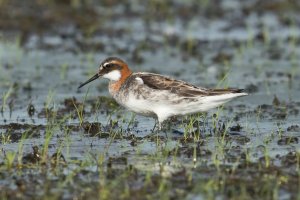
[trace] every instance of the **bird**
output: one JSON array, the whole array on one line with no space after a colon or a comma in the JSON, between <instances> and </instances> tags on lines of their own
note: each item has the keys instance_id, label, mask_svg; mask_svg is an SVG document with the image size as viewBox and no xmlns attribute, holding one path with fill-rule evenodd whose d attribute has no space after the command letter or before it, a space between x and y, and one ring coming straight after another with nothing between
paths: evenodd
<instances>
[{"instance_id":1,"label":"bird","mask_svg":"<svg viewBox=\"0 0 300 200\"><path fill-rule=\"evenodd\" d=\"M223 89L208 89L203 87L199 87L181 80L177 80L170 77L158 74L146 72L132 72L126 62L117 57L109 57L100 63L98 72L91 78L79 85L78 89L99 78L109 79L109 83L108 88L109 92L116 102L129 110L141 115L154 118L158 123L158 129L161 130L164 121L173 116L182 116L195 113L204 112L217 107L235 98L249 95L242 89L231 88Z\"/></svg>"}]
</instances>

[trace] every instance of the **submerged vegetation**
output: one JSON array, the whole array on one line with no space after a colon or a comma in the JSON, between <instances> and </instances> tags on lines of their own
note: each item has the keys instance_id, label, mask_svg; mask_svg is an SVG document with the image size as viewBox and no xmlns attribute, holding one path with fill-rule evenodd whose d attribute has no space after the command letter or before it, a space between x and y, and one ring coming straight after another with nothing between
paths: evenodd
<instances>
[{"instance_id":1,"label":"submerged vegetation","mask_svg":"<svg viewBox=\"0 0 300 200\"><path fill-rule=\"evenodd\" d=\"M300 42L299 15L300 4L296 1L207 1L152 1L138 2L131 0L120 3L114 0L98 2L91 0L31 1L0 0L0 199L201 199L300 199L300 129L299 118L300 100L299 86L300 74L299 61ZM119 106L107 93L107 82L103 80L95 82L84 90L78 91L77 86L97 70L100 60L115 54L127 61L135 71L148 71L169 75L204 87L234 87L245 88L251 95L234 101L210 112L173 118L166 122L165 130L156 135L151 134L155 120L136 115Z\"/></svg>"}]
</instances>

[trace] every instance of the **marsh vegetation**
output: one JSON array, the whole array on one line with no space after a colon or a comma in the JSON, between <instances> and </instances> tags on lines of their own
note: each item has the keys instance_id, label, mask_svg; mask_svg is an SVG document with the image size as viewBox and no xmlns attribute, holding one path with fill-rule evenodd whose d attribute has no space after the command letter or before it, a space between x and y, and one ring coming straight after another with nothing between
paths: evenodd
<instances>
[{"instance_id":1,"label":"marsh vegetation","mask_svg":"<svg viewBox=\"0 0 300 200\"><path fill-rule=\"evenodd\" d=\"M0 0L0 195L1 199L215 199L300 199L300 125L299 120L300 98L300 18L298 1L207 1L158 1L154 0L141 2L130 0L120 3L114 0L98 1L88 0L38 1ZM246 89L251 95L231 102L220 108L190 116L172 118L166 124L167 130L149 138L155 120L132 114L118 105L108 94L106 80L96 81L83 90L76 90L79 84L95 73L101 60L112 55L120 57L127 61L133 70L161 73L202 86L214 88L238 87Z\"/></svg>"}]
</instances>

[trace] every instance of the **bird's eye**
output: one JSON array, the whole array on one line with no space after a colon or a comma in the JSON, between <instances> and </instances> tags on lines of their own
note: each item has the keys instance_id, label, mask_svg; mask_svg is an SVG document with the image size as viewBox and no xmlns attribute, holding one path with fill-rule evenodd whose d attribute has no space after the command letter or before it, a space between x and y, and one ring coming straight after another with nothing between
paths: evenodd
<instances>
[{"instance_id":1,"label":"bird's eye","mask_svg":"<svg viewBox=\"0 0 300 200\"><path fill-rule=\"evenodd\" d=\"M110 64L107 64L103 65L103 68L106 69L110 67Z\"/></svg>"}]
</instances>

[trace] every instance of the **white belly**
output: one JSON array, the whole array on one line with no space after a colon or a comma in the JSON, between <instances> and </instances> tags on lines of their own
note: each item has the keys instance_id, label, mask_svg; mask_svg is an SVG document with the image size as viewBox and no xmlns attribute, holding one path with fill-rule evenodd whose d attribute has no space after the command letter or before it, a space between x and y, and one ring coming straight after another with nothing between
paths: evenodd
<instances>
[{"instance_id":1,"label":"white belly","mask_svg":"<svg viewBox=\"0 0 300 200\"><path fill-rule=\"evenodd\" d=\"M247 95L244 93L230 94L226 94L214 96L206 96L194 97L184 99L173 94L168 95L168 98L163 98L167 94L160 94L150 95L148 99L143 98L139 98L131 92L126 100L116 99L119 103L128 109L138 114L146 116L157 117L159 121L163 121L172 116L185 115L199 112L203 112L221 105L236 97Z\"/></svg>"}]
</instances>

